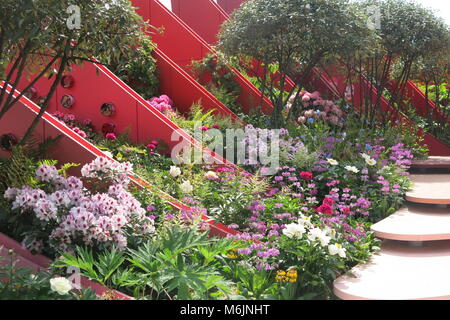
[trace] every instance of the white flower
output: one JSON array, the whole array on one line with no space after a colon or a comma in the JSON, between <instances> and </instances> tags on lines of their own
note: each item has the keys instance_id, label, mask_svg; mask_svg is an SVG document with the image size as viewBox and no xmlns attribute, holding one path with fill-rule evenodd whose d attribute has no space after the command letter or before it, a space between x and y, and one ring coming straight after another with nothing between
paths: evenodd
<instances>
[{"instance_id":1,"label":"white flower","mask_svg":"<svg viewBox=\"0 0 450 320\"><path fill-rule=\"evenodd\" d=\"M308 234L308 238L310 241L314 241L318 238L323 234L323 231L319 228L312 228Z\"/></svg>"},{"instance_id":2,"label":"white flower","mask_svg":"<svg viewBox=\"0 0 450 320\"><path fill-rule=\"evenodd\" d=\"M346 249L342 247L342 245L338 243L337 244L329 245L328 248L330 255L334 255L338 254L341 258L345 258L346 256Z\"/></svg>"},{"instance_id":3,"label":"white flower","mask_svg":"<svg viewBox=\"0 0 450 320\"><path fill-rule=\"evenodd\" d=\"M332 165L335 166L339 164L338 161L337 161L333 159L327 159L327 162Z\"/></svg>"},{"instance_id":4,"label":"white flower","mask_svg":"<svg viewBox=\"0 0 450 320\"><path fill-rule=\"evenodd\" d=\"M300 238L305 233L305 229L303 225L293 223L293 224L286 225L285 229L283 229L283 234L285 235L289 238Z\"/></svg>"},{"instance_id":5,"label":"white flower","mask_svg":"<svg viewBox=\"0 0 450 320\"><path fill-rule=\"evenodd\" d=\"M376 160L375 160L371 158L367 159L365 159L366 163L371 166L373 166L377 163Z\"/></svg>"},{"instance_id":6,"label":"white flower","mask_svg":"<svg viewBox=\"0 0 450 320\"><path fill-rule=\"evenodd\" d=\"M346 170L354 173L358 173L360 171L354 166L346 166L345 168Z\"/></svg>"},{"instance_id":7,"label":"white flower","mask_svg":"<svg viewBox=\"0 0 450 320\"><path fill-rule=\"evenodd\" d=\"M362 153L361 152L361 156L366 160L371 159L371 158L368 154Z\"/></svg>"},{"instance_id":8,"label":"white flower","mask_svg":"<svg viewBox=\"0 0 450 320\"><path fill-rule=\"evenodd\" d=\"M333 240L335 238L336 234L336 230L332 228L326 227L325 230L326 235L330 236Z\"/></svg>"},{"instance_id":9,"label":"white flower","mask_svg":"<svg viewBox=\"0 0 450 320\"><path fill-rule=\"evenodd\" d=\"M56 277L58 278L52 278L50 281L51 289L61 295L66 295L72 288L72 286L69 280L65 278L61 277Z\"/></svg>"},{"instance_id":10,"label":"white flower","mask_svg":"<svg viewBox=\"0 0 450 320\"><path fill-rule=\"evenodd\" d=\"M18 189L13 188L9 188L5 191L4 196L5 198L9 200L14 200L17 195L19 191Z\"/></svg>"},{"instance_id":11,"label":"white flower","mask_svg":"<svg viewBox=\"0 0 450 320\"><path fill-rule=\"evenodd\" d=\"M216 173L212 171L208 171L205 175L205 179L206 178L210 180L215 180L219 178L219 177Z\"/></svg>"},{"instance_id":12,"label":"white flower","mask_svg":"<svg viewBox=\"0 0 450 320\"><path fill-rule=\"evenodd\" d=\"M181 169L175 166L171 166L169 172L171 176L175 178L176 177L180 175L181 175Z\"/></svg>"},{"instance_id":13,"label":"white flower","mask_svg":"<svg viewBox=\"0 0 450 320\"><path fill-rule=\"evenodd\" d=\"M322 246L324 246L324 247L328 245L331 239L332 238L328 236L324 233L323 233L318 236L318 239Z\"/></svg>"},{"instance_id":14,"label":"white flower","mask_svg":"<svg viewBox=\"0 0 450 320\"><path fill-rule=\"evenodd\" d=\"M180 187L183 193L191 193L193 191L193 187L190 182L191 181L187 181L183 182L180 186Z\"/></svg>"},{"instance_id":15,"label":"white flower","mask_svg":"<svg viewBox=\"0 0 450 320\"><path fill-rule=\"evenodd\" d=\"M311 217L303 215L304 214L300 214L300 216L298 220L298 224L303 225L309 228L312 227L311 218Z\"/></svg>"}]
</instances>

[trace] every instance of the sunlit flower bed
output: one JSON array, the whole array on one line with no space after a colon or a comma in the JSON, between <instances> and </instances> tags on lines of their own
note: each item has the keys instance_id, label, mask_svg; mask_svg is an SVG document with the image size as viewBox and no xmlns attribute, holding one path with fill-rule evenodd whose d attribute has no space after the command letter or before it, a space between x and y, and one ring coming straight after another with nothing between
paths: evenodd
<instances>
[{"instance_id":1,"label":"sunlit flower bed","mask_svg":"<svg viewBox=\"0 0 450 320\"><path fill-rule=\"evenodd\" d=\"M27 226L23 229L10 227L3 231L20 241L29 249L57 258L53 272L62 274L66 266L76 266L88 278L138 298L167 299L332 299L332 281L355 265L368 259L377 248L378 242L369 230L371 224L392 213L402 205L404 194L409 187L408 170L414 155L424 154L412 133L407 134L400 128L381 129L361 126L354 116L333 102L321 99L319 94L302 92L304 102L318 110L308 109L299 119L280 131L280 166L271 175L261 175L269 169L260 163L243 163L244 171L217 165L174 165L161 141L150 139L147 144L137 145L130 142L126 135L113 132L98 133L88 120L60 113L54 115L81 136L88 139L118 162L100 158L82 168L80 178L67 176L68 165L58 170L53 162L35 162L29 169L33 184L8 188L4 194L10 222ZM128 175L140 176L192 209L177 211L155 195L130 185ZM201 219L206 214L238 232L223 239L208 237L208 224ZM199 128L202 132L239 126L208 114ZM181 121L168 96L150 100L160 111L176 121ZM255 124L245 125L257 131L266 129ZM255 151L249 148L246 155ZM194 119L184 118L185 123Z\"/></svg>"}]
</instances>

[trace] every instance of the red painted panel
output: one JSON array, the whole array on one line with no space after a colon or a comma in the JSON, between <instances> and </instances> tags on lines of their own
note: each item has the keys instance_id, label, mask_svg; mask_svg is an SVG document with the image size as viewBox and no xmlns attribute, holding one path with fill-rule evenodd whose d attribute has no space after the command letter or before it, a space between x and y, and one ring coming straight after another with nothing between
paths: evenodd
<instances>
[{"instance_id":1,"label":"red painted panel","mask_svg":"<svg viewBox=\"0 0 450 320\"><path fill-rule=\"evenodd\" d=\"M215 44L218 40L217 36L219 27L229 18L225 11L212 0L172 0L172 11L194 30L204 40L210 45Z\"/></svg>"},{"instance_id":2,"label":"red painted panel","mask_svg":"<svg viewBox=\"0 0 450 320\"><path fill-rule=\"evenodd\" d=\"M423 117L428 117L428 113L432 114L434 120L443 123L450 122L450 117L447 116L441 109L437 108L434 102L426 98L425 95L417 86L413 81L408 81L405 88L405 99L411 102L415 108L417 114ZM396 83L393 81L388 84L388 88L392 93L396 88Z\"/></svg>"},{"instance_id":3,"label":"red painted panel","mask_svg":"<svg viewBox=\"0 0 450 320\"><path fill-rule=\"evenodd\" d=\"M73 87L66 89L59 85L48 111L53 112L57 111L74 114L82 120L90 119L99 132L104 124L110 122L114 123L117 127L118 132L124 132L128 130L131 139L135 142L147 143L153 139L162 139L171 149L176 143L170 140L174 130L178 130L186 141L193 141L193 146L200 147L199 143L194 141L191 137L162 114L103 66L90 63L86 63L82 66L76 66L71 73L75 81ZM168 82L162 81L161 89L172 97L175 103L184 111L195 101L202 100L206 109L217 108L219 112L228 114L229 110L224 107L220 109L221 105L215 97L208 95L205 89L199 85L183 71L173 64L166 60L161 52L156 50L159 65L163 75L168 76L162 78L172 80ZM100 112L101 105L108 102L113 103L116 107L116 113L111 117L105 117ZM36 86L38 93L42 95L48 92L51 81L42 78ZM62 107L60 102L62 97L67 94L72 95L75 101L73 107L69 109ZM219 163L229 163L219 157L215 157ZM27 83L26 79L19 88L24 88ZM237 119L236 115L230 114L233 118ZM171 90L176 88L180 90Z\"/></svg>"},{"instance_id":4,"label":"red painted panel","mask_svg":"<svg viewBox=\"0 0 450 320\"><path fill-rule=\"evenodd\" d=\"M316 70L314 70L311 80L312 83L320 92L335 98L339 97L338 93L343 87L345 91L345 85L343 82L343 77L337 75L333 75L333 80L329 79L325 74L321 74ZM429 148L429 152L431 156L450 156L450 147L449 147L428 133L425 133L424 138L424 142ZM369 82L364 78L361 83L354 83L355 108L359 109L360 107L359 103L360 99L360 88L362 85L362 92L372 92L372 101L375 102L377 97L377 90L372 86L371 88ZM381 108L383 112L389 111L390 114L394 114L394 109L383 96L381 99ZM404 124L412 126L413 124L409 119L401 114L396 118Z\"/></svg>"},{"instance_id":5,"label":"red painted panel","mask_svg":"<svg viewBox=\"0 0 450 320\"><path fill-rule=\"evenodd\" d=\"M193 60L199 60L205 57L209 53L214 53L214 50L193 30L184 22L157 0L133 0L132 2L135 7L139 8L137 11L144 19L149 21L154 26L164 28L164 34L151 34L153 40L161 51L184 70L189 71L189 66ZM235 80L239 83L241 91L239 102L243 105L245 113L256 107L260 103L261 92L235 69L232 69L236 76ZM266 113L270 113L273 108L270 101L264 96L262 110Z\"/></svg>"},{"instance_id":6,"label":"red painted panel","mask_svg":"<svg viewBox=\"0 0 450 320\"><path fill-rule=\"evenodd\" d=\"M245 0L218 0L218 4L230 15L235 9L238 9Z\"/></svg>"},{"instance_id":7,"label":"red painted panel","mask_svg":"<svg viewBox=\"0 0 450 320\"><path fill-rule=\"evenodd\" d=\"M206 110L216 109L218 113L229 116L233 119L238 120L238 117L233 113L216 98L212 95L183 69L174 62L165 54L161 50L157 49L154 52L160 76L160 91L173 99L178 110L184 113L188 112L193 102L201 100L203 105Z\"/></svg>"}]
</instances>

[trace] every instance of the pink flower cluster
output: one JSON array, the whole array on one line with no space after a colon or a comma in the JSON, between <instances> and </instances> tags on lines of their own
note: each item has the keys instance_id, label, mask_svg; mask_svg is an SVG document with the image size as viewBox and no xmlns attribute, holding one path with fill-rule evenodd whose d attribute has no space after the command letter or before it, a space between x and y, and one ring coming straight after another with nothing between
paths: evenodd
<instances>
[{"instance_id":1,"label":"pink flower cluster","mask_svg":"<svg viewBox=\"0 0 450 320\"><path fill-rule=\"evenodd\" d=\"M128 185L130 180L128 176L133 175L133 167L131 163L127 162L120 163L103 157L98 157L92 162L84 166L81 171L83 177L87 178L100 179L107 180L108 179L114 183L118 183L122 185Z\"/></svg>"},{"instance_id":2,"label":"pink flower cluster","mask_svg":"<svg viewBox=\"0 0 450 320\"><path fill-rule=\"evenodd\" d=\"M159 97L154 97L147 101L159 111L164 114L167 115L171 114L173 110L173 101L166 95L162 95Z\"/></svg>"},{"instance_id":3,"label":"pink flower cluster","mask_svg":"<svg viewBox=\"0 0 450 320\"><path fill-rule=\"evenodd\" d=\"M121 250L127 247L127 235L140 236L154 233L155 230L153 220L146 216L146 211L141 205L125 188L127 182L123 178L113 179L121 182L110 184L107 193L94 193L85 187L80 179L72 176L67 178L59 175L57 169L52 166L44 165L37 169L36 173L38 180L46 183L46 189L54 192L46 192L40 189L33 189L28 186L24 186L20 189L9 188L5 193L4 197L12 202L12 208L21 210L23 212L33 212L36 219L47 226L54 226L49 235L49 244L56 249L67 250L71 244L100 245L107 247L115 245ZM104 158L99 158L82 168L83 177L95 177L104 182L104 176L109 180L114 173L120 176L130 171L130 164L116 164Z\"/></svg>"},{"instance_id":4,"label":"pink flower cluster","mask_svg":"<svg viewBox=\"0 0 450 320\"><path fill-rule=\"evenodd\" d=\"M88 136L86 132L77 126L81 124L77 122L75 115L71 114L67 114L57 111L52 115L54 116L58 119L63 122L76 133L82 137L83 138L87 138ZM92 126L92 122L89 119L82 122L81 125L85 126L90 127ZM88 129L92 131L92 127Z\"/></svg>"},{"instance_id":5,"label":"pink flower cluster","mask_svg":"<svg viewBox=\"0 0 450 320\"><path fill-rule=\"evenodd\" d=\"M329 100L323 100L320 95L320 93L316 91L312 93L303 90L300 94L304 107L306 110L302 112L302 115L298 118L298 122L302 124L308 122L312 123L316 120L321 119L327 122L332 125L341 126L340 118L344 117L344 113L339 106L336 105L333 101Z\"/></svg>"}]
</instances>

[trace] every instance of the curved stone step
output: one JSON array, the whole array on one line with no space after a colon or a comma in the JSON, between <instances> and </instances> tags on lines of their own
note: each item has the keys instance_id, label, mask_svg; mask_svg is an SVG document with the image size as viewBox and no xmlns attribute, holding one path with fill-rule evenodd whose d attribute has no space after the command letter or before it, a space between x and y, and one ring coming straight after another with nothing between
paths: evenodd
<instances>
[{"instance_id":1,"label":"curved stone step","mask_svg":"<svg viewBox=\"0 0 450 320\"><path fill-rule=\"evenodd\" d=\"M425 299L450 299L450 241L442 241L424 242L422 246L416 247L412 243L386 240L383 244L381 250L372 256L369 262L355 267L349 272L334 281L334 293L340 298L346 300L402 300Z\"/></svg>"},{"instance_id":2,"label":"curved stone step","mask_svg":"<svg viewBox=\"0 0 450 320\"><path fill-rule=\"evenodd\" d=\"M430 156L430 157L424 160L414 160L413 159L411 168L437 168L441 169L450 168L450 157L440 156Z\"/></svg>"},{"instance_id":3,"label":"curved stone step","mask_svg":"<svg viewBox=\"0 0 450 320\"><path fill-rule=\"evenodd\" d=\"M385 219L373 225L371 229L377 237L385 239L408 241L422 241L445 240L450 240L450 208L439 208L415 206L410 206L404 207Z\"/></svg>"},{"instance_id":4,"label":"curved stone step","mask_svg":"<svg viewBox=\"0 0 450 320\"><path fill-rule=\"evenodd\" d=\"M410 177L413 184L413 190L406 193L406 200L411 202L433 204L450 204L450 174L418 174L416 175L411 175Z\"/></svg>"}]
</instances>

